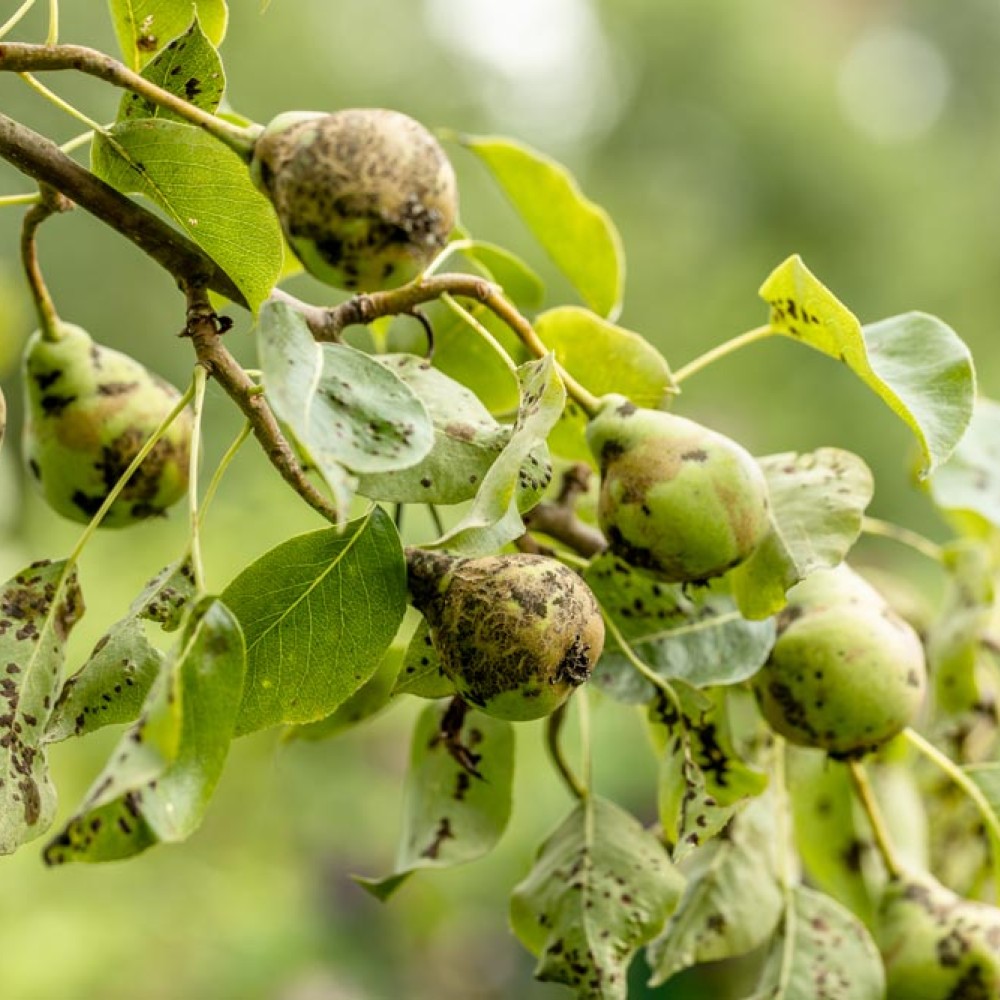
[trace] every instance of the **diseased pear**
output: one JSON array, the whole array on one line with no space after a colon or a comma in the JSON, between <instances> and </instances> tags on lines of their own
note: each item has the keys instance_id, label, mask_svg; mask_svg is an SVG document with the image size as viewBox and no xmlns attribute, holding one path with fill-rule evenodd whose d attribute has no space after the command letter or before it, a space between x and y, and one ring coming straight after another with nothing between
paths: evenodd
<instances>
[{"instance_id":1,"label":"diseased pear","mask_svg":"<svg viewBox=\"0 0 1000 1000\"><path fill-rule=\"evenodd\" d=\"M456 220L458 199L456 179L450 161L433 135L418 122L401 113L385 109L348 109L331 114L292 112L277 116L255 142L250 173L274 206L288 242L308 272L327 284L353 291L372 291L399 286L416 277L445 245Z\"/></svg>"},{"instance_id":2,"label":"diseased pear","mask_svg":"<svg viewBox=\"0 0 1000 1000\"><path fill-rule=\"evenodd\" d=\"M778 636L767 662L754 677L753 685L763 715L774 730L796 744L822 749L839 758L859 757L885 743L911 723L923 702L926 686L926 668L923 647L915 631L858 575L847 568L817 572L789 591L789 605L778 617Z\"/></svg>"},{"instance_id":3,"label":"diseased pear","mask_svg":"<svg viewBox=\"0 0 1000 1000\"><path fill-rule=\"evenodd\" d=\"M770 530L768 490L764 474L753 457L734 441L688 419L665 412L638 408L623 396L606 396L587 429L588 444L601 468L601 486L598 509L599 523L612 551L636 568L668 582L701 582L720 575L747 560Z\"/></svg>"},{"instance_id":4,"label":"diseased pear","mask_svg":"<svg viewBox=\"0 0 1000 1000\"><path fill-rule=\"evenodd\" d=\"M891 880L886 889L876 920L875 936L885 964L887 979L887 1000L995 1000L1000 994L1000 910L992 906L964 899L954 893L928 874L914 873Z\"/></svg>"},{"instance_id":5,"label":"diseased pear","mask_svg":"<svg viewBox=\"0 0 1000 1000\"><path fill-rule=\"evenodd\" d=\"M55 512L84 524L92 518L146 441L179 400L180 392L129 356L97 344L81 327L59 322L59 340L47 340L37 331L27 343L22 366L26 398L23 452L31 477ZM119 527L159 515L185 494L188 482L191 417L187 410L180 414L133 475L102 521L102 526Z\"/></svg>"},{"instance_id":6,"label":"diseased pear","mask_svg":"<svg viewBox=\"0 0 1000 1000\"><path fill-rule=\"evenodd\" d=\"M588 586L579 575L555 559L529 554L504 555L462 559L418 549L407 550L410 590L413 602L429 622L431 638L445 670L466 702L497 718L520 722L548 715L561 705L575 688L587 680L604 646L604 624L600 609Z\"/></svg>"}]
</instances>

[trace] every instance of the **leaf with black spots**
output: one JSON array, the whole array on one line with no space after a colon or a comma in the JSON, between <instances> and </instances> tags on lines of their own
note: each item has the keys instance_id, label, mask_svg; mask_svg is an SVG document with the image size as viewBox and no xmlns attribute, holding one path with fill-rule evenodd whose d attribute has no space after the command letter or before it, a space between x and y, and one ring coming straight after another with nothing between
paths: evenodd
<instances>
[{"instance_id":1,"label":"leaf with black spots","mask_svg":"<svg viewBox=\"0 0 1000 1000\"><path fill-rule=\"evenodd\" d=\"M512 724L470 709L466 712L459 727L450 727L447 721L453 705L437 703L425 706L417 721L411 746L410 767L406 780L404 823L394 873L379 879L357 878L360 884L379 899L386 900L414 871L430 868L447 868L477 859L492 851L502 835L510 818L514 759L514 737Z\"/></svg>"},{"instance_id":2,"label":"leaf with black spots","mask_svg":"<svg viewBox=\"0 0 1000 1000\"><path fill-rule=\"evenodd\" d=\"M630 815L606 799L589 796L577 804L567 818L543 844L531 872L513 891L510 911L512 928L524 946L539 959L534 976L543 981L562 983L575 990L577 997L595 1000L625 1000L627 993L627 969L636 950L657 935L678 904L685 884L659 840Z\"/></svg>"},{"instance_id":3,"label":"leaf with black spots","mask_svg":"<svg viewBox=\"0 0 1000 1000\"><path fill-rule=\"evenodd\" d=\"M394 694L409 694L428 699L436 699L455 695L455 684L444 671L439 655L434 647L428 623L422 619L407 648L394 690Z\"/></svg>"},{"instance_id":4,"label":"leaf with black spots","mask_svg":"<svg viewBox=\"0 0 1000 1000\"><path fill-rule=\"evenodd\" d=\"M44 733L54 706L62 678L66 639L85 609L75 570L67 563L42 561L31 565L0 586L0 854L11 853L24 843L42 834L52 822L57 797L49 776L44 747Z\"/></svg>"}]
</instances>

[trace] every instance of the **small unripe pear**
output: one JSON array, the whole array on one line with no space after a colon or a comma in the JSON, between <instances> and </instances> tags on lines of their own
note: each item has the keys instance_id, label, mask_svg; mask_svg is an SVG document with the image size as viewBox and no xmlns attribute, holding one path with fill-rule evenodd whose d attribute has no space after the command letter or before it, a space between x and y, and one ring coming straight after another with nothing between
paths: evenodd
<instances>
[{"instance_id":1,"label":"small unripe pear","mask_svg":"<svg viewBox=\"0 0 1000 1000\"><path fill-rule=\"evenodd\" d=\"M1000 909L959 897L928 874L907 874L888 883L877 917L875 937L885 964L887 980L887 1000L993 1000L1000 995Z\"/></svg>"},{"instance_id":2,"label":"small unripe pear","mask_svg":"<svg viewBox=\"0 0 1000 1000\"><path fill-rule=\"evenodd\" d=\"M151 434L181 398L178 391L129 356L95 343L81 327L59 322L59 340L47 340L37 331L27 343L23 361L26 407L23 448L29 472L51 507L65 518L88 523ZM118 527L161 514L184 495L187 490L191 428L190 413L182 412L129 480L102 522L103 526Z\"/></svg>"},{"instance_id":3,"label":"small unripe pear","mask_svg":"<svg viewBox=\"0 0 1000 1000\"><path fill-rule=\"evenodd\" d=\"M845 571L821 571L789 591L789 605L778 618L778 637L767 662L754 677L754 688L763 715L774 730L796 744L827 750L833 757L859 757L888 741L910 724L922 704L926 686L926 668L922 643L913 629L889 608L873 588L845 566Z\"/></svg>"},{"instance_id":4,"label":"small unripe pear","mask_svg":"<svg viewBox=\"0 0 1000 1000\"><path fill-rule=\"evenodd\" d=\"M720 575L746 560L770 531L768 491L764 474L753 457L734 441L692 421L666 412L639 408L622 396L606 396L587 429L588 444L600 466L602 476L597 518L612 551L633 566L668 582L701 582Z\"/></svg>"},{"instance_id":5,"label":"small unripe pear","mask_svg":"<svg viewBox=\"0 0 1000 1000\"><path fill-rule=\"evenodd\" d=\"M463 559L412 548L407 553L410 591L414 604L428 620L432 642L460 695L470 704L495 717L515 722L547 716L562 704L576 687L587 680L604 646L604 622L595 597L579 575L555 559L529 554L505 555Z\"/></svg>"},{"instance_id":6,"label":"small unripe pear","mask_svg":"<svg viewBox=\"0 0 1000 1000\"><path fill-rule=\"evenodd\" d=\"M267 126L254 145L251 176L273 204L289 244L308 272L327 284L353 291L372 291L396 287L416 277L445 245L456 220L458 197L454 170L439 143L427 129L408 116L386 109L349 109L330 114L291 112L279 116Z\"/></svg>"}]
</instances>

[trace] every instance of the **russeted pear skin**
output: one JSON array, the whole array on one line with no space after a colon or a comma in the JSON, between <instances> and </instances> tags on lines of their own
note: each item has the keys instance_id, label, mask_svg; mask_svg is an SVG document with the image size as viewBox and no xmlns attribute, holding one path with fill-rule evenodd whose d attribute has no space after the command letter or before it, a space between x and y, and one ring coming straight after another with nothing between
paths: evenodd
<instances>
[{"instance_id":1,"label":"russeted pear skin","mask_svg":"<svg viewBox=\"0 0 1000 1000\"><path fill-rule=\"evenodd\" d=\"M887 1000L995 1000L1000 994L1000 910L990 905L963 899L926 873L911 873L892 880L887 885L877 916L875 935L885 965L887 981Z\"/></svg>"},{"instance_id":2,"label":"russeted pear skin","mask_svg":"<svg viewBox=\"0 0 1000 1000\"><path fill-rule=\"evenodd\" d=\"M346 290L367 292L397 287L416 277L446 244L457 217L458 195L454 170L442 147L425 127L405 114L385 109L347 109L331 114L292 112L280 115L267 126L255 143L251 165L252 178L273 204L289 244L308 272L325 283Z\"/></svg>"},{"instance_id":3,"label":"russeted pear skin","mask_svg":"<svg viewBox=\"0 0 1000 1000\"><path fill-rule=\"evenodd\" d=\"M777 617L778 635L768 660L752 681L761 711L771 728L795 744L826 750L832 756L845 759L859 757L883 745L912 722L925 697L926 669L923 647L917 633L859 576L846 568L817 572L789 591L789 606Z\"/></svg>"},{"instance_id":4,"label":"russeted pear skin","mask_svg":"<svg viewBox=\"0 0 1000 1000\"><path fill-rule=\"evenodd\" d=\"M587 680L603 649L604 625L600 609L590 589L578 574L555 559L525 553L463 559L418 549L407 550L410 590L413 602L429 622L431 638L445 670L466 702L497 718L521 722L549 715L567 699L575 688Z\"/></svg>"},{"instance_id":5,"label":"russeted pear skin","mask_svg":"<svg viewBox=\"0 0 1000 1000\"><path fill-rule=\"evenodd\" d=\"M95 343L83 328L60 322L58 341L45 340L37 331L27 343L22 368L26 398L23 452L30 475L51 507L61 515L84 524L91 519L153 431L176 405L181 393L128 355ZM188 485L191 415L186 409L180 414L128 482L102 522L102 526L121 527L161 514L184 495Z\"/></svg>"},{"instance_id":6,"label":"russeted pear skin","mask_svg":"<svg viewBox=\"0 0 1000 1000\"><path fill-rule=\"evenodd\" d=\"M587 428L588 444L602 471L597 518L612 551L634 567L667 582L701 582L720 575L748 559L770 530L768 490L764 474L752 456L734 441L695 422L667 412L639 408L623 396L606 396Z\"/></svg>"}]
</instances>

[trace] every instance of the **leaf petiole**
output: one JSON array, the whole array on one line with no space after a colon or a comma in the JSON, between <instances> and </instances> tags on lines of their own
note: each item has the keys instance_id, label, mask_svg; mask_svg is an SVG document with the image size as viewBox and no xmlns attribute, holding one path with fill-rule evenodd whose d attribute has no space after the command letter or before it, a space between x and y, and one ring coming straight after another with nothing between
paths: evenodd
<instances>
[{"instance_id":1,"label":"leaf petiole","mask_svg":"<svg viewBox=\"0 0 1000 1000\"><path fill-rule=\"evenodd\" d=\"M768 324L745 332L713 348L673 373L673 379L675 383L679 384L690 376L699 372L713 363L747 345L777 334L775 330Z\"/></svg>"},{"instance_id":2,"label":"leaf petiole","mask_svg":"<svg viewBox=\"0 0 1000 1000\"><path fill-rule=\"evenodd\" d=\"M863 765L856 759L847 763L856 794L867 816L872 829L876 847L890 877L894 879L899 878L903 869L899 862L885 823L883 815L875 797Z\"/></svg>"},{"instance_id":3,"label":"leaf petiole","mask_svg":"<svg viewBox=\"0 0 1000 1000\"><path fill-rule=\"evenodd\" d=\"M940 546L916 532L884 520L865 516L862 521L862 533L886 538L907 546L929 559L938 563L943 563L944 557L943 550Z\"/></svg>"},{"instance_id":4,"label":"leaf petiole","mask_svg":"<svg viewBox=\"0 0 1000 1000\"><path fill-rule=\"evenodd\" d=\"M201 521L198 499L198 475L202 438L202 422L207 382L207 372L203 366L196 364L192 381L193 394L192 403L192 433L190 442L188 484L189 520L191 534L190 545L191 562L195 588L200 593L204 591L204 571L202 558L200 533Z\"/></svg>"}]
</instances>

